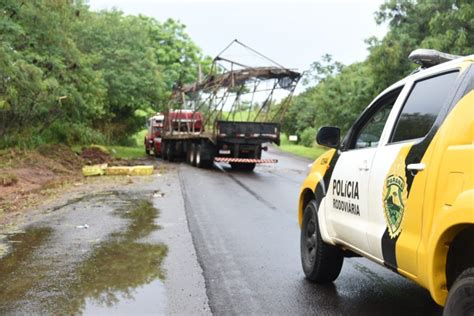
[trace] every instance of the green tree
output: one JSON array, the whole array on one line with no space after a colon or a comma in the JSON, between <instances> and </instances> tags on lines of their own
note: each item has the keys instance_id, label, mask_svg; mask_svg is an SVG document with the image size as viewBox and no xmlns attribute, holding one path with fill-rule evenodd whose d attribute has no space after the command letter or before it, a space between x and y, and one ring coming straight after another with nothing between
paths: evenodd
<instances>
[{"instance_id":1,"label":"green tree","mask_svg":"<svg viewBox=\"0 0 474 316\"><path fill-rule=\"evenodd\" d=\"M68 1L49 1L21 2L8 0L3 2L0 11L0 52L2 59L0 66L0 111L1 115L0 132L5 143L14 142L19 139L39 141L47 129L54 123L59 121L70 122L86 121L102 112L103 99L99 96L103 93L103 88L97 80L85 57L77 48L69 36L71 21L78 17ZM66 100L63 96L67 97L68 102L60 102L61 99ZM83 80L85 84L78 84L77 80Z\"/></svg>"}]
</instances>

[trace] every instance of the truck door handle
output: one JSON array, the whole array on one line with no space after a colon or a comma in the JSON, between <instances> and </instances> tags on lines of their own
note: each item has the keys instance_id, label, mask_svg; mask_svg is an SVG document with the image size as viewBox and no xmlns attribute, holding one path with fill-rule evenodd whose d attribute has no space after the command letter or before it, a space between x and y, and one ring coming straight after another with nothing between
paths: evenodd
<instances>
[{"instance_id":1,"label":"truck door handle","mask_svg":"<svg viewBox=\"0 0 474 316\"><path fill-rule=\"evenodd\" d=\"M422 163L415 163L407 165L407 170L409 170L413 176L417 174L417 172L422 171L426 168L426 165Z\"/></svg>"}]
</instances>

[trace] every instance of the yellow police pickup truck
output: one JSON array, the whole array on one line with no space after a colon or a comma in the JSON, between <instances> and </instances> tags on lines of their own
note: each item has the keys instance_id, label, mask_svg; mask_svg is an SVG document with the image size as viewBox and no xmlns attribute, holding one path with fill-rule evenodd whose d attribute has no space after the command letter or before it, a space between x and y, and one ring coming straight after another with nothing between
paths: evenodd
<instances>
[{"instance_id":1,"label":"yellow police pickup truck","mask_svg":"<svg viewBox=\"0 0 474 316\"><path fill-rule=\"evenodd\" d=\"M298 216L301 232L301 261L306 278L311 282L324 283L335 281L341 270L344 257L358 255L368 258L414 281L429 290L435 302L445 307L444 312L449 315L474 315L474 55L461 57L424 49L417 49L408 58L421 65L419 70L386 89L365 109L342 140L338 127L322 127L316 137L318 144L332 148L315 161L300 190Z\"/></svg>"}]
</instances>

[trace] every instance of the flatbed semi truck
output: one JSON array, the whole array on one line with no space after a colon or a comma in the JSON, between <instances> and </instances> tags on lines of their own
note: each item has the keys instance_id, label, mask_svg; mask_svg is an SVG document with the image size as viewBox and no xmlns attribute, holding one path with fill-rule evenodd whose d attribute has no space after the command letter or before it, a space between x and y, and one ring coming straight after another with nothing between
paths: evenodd
<instances>
[{"instance_id":1,"label":"flatbed semi truck","mask_svg":"<svg viewBox=\"0 0 474 316\"><path fill-rule=\"evenodd\" d=\"M299 72L286 68L280 65L238 41L234 40L228 47L215 58L209 74L203 79L191 84L176 84L164 115L160 146L162 159L171 161L182 159L198 167L209 167L215 162L225 162L230 164L233 169L251 171L260 163L276 163L275 159L262 159L262 150L266 149L265 143L280 144L280 122L283 118L297 84L301 76ZM223 53L234 44L239 45L259 56L259 60L266 58L273 66L248 66L225 57Z\"/></svg>"}]
</instances>

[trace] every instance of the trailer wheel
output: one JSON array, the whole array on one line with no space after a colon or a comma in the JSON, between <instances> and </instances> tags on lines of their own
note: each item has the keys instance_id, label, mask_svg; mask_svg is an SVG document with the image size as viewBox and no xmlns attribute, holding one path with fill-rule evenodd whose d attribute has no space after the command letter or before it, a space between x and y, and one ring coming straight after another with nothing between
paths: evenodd
<instances>
[{"instance_id":1,"label":"trailer wheel","mask_svg":"<svg viewBox=\"0 0 474 316\"><path fill-rule=\"evenodd\" d=\"M175 156L174 145L171 141L171 143L168 143L166 147L166 153L167 159L169 162L173 162L175 160Z\"/></svg>"},{"instance_id":2,"label":"trailer wheel","mask_svg":"<svg viewBox=\"0 0 474 316\"><path fill-rule=\"evenodd\" d=\"M205 148L203 145L199 144L197 147L195 151L195 165L199 168L209 168L213 162L206 159L203 159L203 156L208 156L204 154Z\"/></svg>"},{"instance_id":3,"label":"trailer wheel","mask_svg":"<svg viewBox=\"0 0 474 316\"><path fill-rule=\"evenodd\" d=\"M203 162L201 158L201 154L202 148L201 150L202 146L201 145L197 145L197 149L195 151L195 166L197 166L199 168L203 168Z\"/></svg>"},{"instance_id":4,"label":"trailer wheel","mask_svg":"<svg viewBox=\"0 0 474 316\"><path fill-rule=\"evenodd\" d=\"M322 239L319 229L319 225L317 211L317 205L315 200L311 200L305 208L303 218L300 240L301 259L303 270L307 279L312 282L319 283L329 283L335 280L339 275L342 268L344 258L340 249L335 246L325 243Z\"/></svg>"},{"instance_id":5,"label":"trailer wheel","mask_svg":"<svg viewBox=\"0 0 474 316\"><path fill-rule=\"evenodd\" d=\"M187 161L190 165L195 166L196 164L196 145L193 143L192 143L187 153Z\"/></svg>"}]
</instances>

